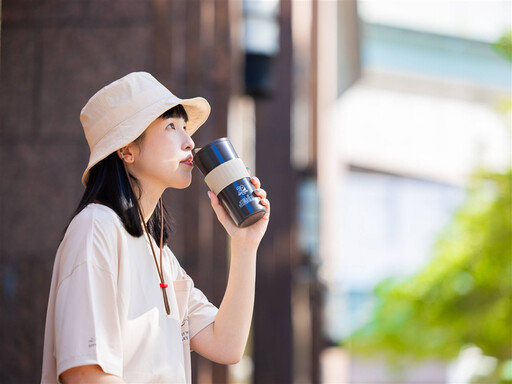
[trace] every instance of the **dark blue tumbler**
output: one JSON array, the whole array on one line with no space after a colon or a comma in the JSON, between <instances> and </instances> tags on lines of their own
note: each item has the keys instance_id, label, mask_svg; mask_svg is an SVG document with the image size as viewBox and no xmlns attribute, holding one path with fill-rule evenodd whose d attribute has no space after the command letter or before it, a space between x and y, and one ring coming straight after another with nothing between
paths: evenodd
<instances>
[{"instance_id":1,"label":"dark blue tumbler","mask_svg":"<svg viewBox=\"0 0 512 384\"><path fill-rule=\"evenodd\" d=\"M251 225L261 219L266 214L266 209L260 202L261 199L253 193L255 189L253 185L250 181L250 176L243 162L238 156L228 138L220 138L206 145L196 152L194 156L194 163L204 177L206 183L209 187L217 196L228 213L238 227L246 227Z\"/></svg>"}]
</instances>

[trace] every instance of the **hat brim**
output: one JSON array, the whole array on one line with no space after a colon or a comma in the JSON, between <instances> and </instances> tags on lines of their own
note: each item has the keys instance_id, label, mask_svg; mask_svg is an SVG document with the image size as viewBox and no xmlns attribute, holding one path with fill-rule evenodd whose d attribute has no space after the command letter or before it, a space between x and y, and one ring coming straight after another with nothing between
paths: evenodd
<instances>
[{"instance_id":1,"label":"hat brim","mask_svg":"<svg viewBox=\"0 0 512 384\"><path fill-rule=\"evenodd\" d=\"M186 132L191 136L204 124L208 117L211 109L209 104L205 98L198 97L187 99L180 99L174 96L170 96L159 100L153 104L129 117L120 123L108 132L95 147L90 156L89 162L82 176L82 184L86 187L89 177L89 172L92 167L112 153L134 141L145 131L150 124L168 110L180 104L184 107L188 117Z\"/></svg>"}]
</instances>

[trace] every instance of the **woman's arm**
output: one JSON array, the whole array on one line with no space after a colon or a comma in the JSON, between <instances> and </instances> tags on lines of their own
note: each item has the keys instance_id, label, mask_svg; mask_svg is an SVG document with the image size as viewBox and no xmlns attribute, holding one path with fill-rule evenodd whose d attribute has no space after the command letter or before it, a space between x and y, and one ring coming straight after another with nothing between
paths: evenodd
<instances>
[{"instance_id":1,"label":"woman's arm","mask_svg":"<svg viewBox=\"0 0 512 384\"><path fill-rule=\"evenodd\" d=\"M122 379L117 376L105 373L99 365L87 365L72 368L63 372L60 376L61 382L64 384L86 383L113 384L123 384L125 383Z\"/></svg>"},{"instance_id":2,"label":"woman's arm","mask_svg":"<svg viewBox=\"0 0 512 384\"><path fill-rule=\"evenodd\" d=\"M253 311L256 261L256 250L245 249L244 244L235 244L232 240L231 245L231 259L229 277L225 294L214 322L194 336L191 340L191 348L203 356L213 361L223 364L236 364L243 355L250 328L251 320Z\"/></svg>"},{"instance_id":3,"label":"woman's arm","mask_svg":"<svg viewBox=\"0 0 512 384\"><path fill-rule=\"evenodd\" d=\"M258 189L256 193L262 200L262 204L267 208L267 213L260 221L246 228L237 228L233 222L220 204L218 199L213 193L209 192L212 205L219 220L226 229L231 238L231 258L228 282L225 294L214 322L194 336L191 340L191 348L203 356L213 361L224 364L233 364L238 362L243 355L250 328L253 310L255 289L256 261L257 248L267 228L270 216L270 204L266 197L266 192L260 188L260 181L256 178L252 178L252 182Z\"/></svg>"}]
</instances>

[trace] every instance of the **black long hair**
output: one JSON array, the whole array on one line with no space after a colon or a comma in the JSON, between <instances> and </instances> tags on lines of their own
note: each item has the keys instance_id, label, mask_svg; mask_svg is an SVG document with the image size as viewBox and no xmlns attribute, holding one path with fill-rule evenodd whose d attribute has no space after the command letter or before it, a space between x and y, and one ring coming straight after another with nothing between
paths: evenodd
<instances>
[{"instance_id":1,"label":"black long hair","mask_svg":"<svg viewBox=\"0 0 512 384\"><path fill-rule=\"evenodd\" d=\"M137 185L136 189L142 193L142 188L138 180L130 173L131 183L129 179L123 162L115 151L91 168L85 191L77 208L73 214L72 219L88 205L94 202L103 204L115 211L120 218L127 232L134 237L140 237L145 233L141 224L139 212L139 200L140 196L136 196L130 184ZM147 224L148 231L155 240L159 241L161 225L160 207L158 204ZM183 118L185 122L189 120L183 105L178 105L163 113L159 118L165 119L173 117ZM174 222L164 206L164 212L163 245L168 244ZM135 144L143 141L144 133L136 139Z\"/></svg>"}]
</instances>

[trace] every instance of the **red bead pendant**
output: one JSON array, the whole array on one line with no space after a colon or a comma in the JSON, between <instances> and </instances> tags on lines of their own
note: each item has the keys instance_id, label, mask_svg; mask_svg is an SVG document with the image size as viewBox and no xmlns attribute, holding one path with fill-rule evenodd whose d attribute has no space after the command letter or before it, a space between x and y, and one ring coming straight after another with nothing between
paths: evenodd
<instances>
[{"instance_id":1,"label":"red bead pendant","mask_svg":"<svg viewBox=\"0 0 512 384\"><path fill-rule=\"evenodd\" d=\"M163 288L167 288L168 286L168 284L164 283L160 283L160 287Z\"/></svg>"}]
</instances>

